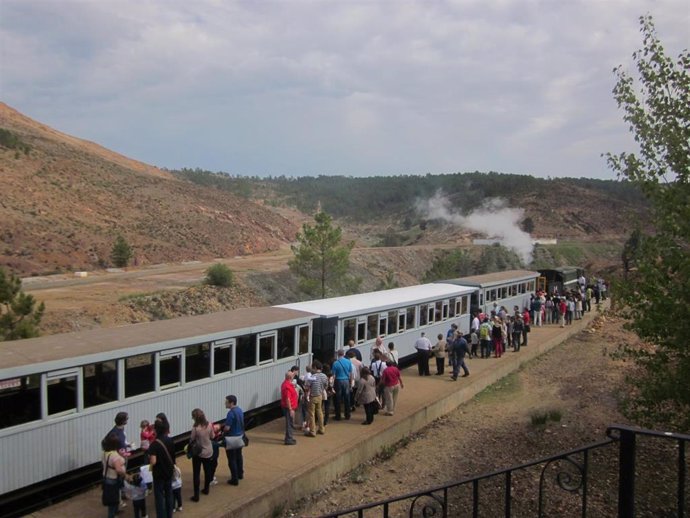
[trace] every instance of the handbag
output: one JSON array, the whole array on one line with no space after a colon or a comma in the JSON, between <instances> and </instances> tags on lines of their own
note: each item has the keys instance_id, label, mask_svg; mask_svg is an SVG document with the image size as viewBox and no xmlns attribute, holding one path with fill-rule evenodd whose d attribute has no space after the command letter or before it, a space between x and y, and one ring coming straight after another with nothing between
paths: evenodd
<instances>
[{"instance_id":1,"label":"handbag","mask_svg":"<svg viewBox=\"0 0 690 518\"><path fill-rule=\"evenodd\" d=\"M202 444L198 440L194 439L189 442L187 450L187 458L199 457L203 450Z\"/></svg>"},{"instance_id":2,"label":"handbag","mask_svg":"<svg viewBox=\"0 0 690 518\"><path fill-rule=\"evenodd\" d=\"M109 507L118 505L120 500L120 493L121 481L119 476L115 479L110 479L106 478L107 469L109 468L109 463L110 455L107 456L103 473L102 486L102 505Z\"/></svg>"},{"instance_id":3,"label":"handbag","mask_svg":"<svg viewBox=\"0 0 690 518\"><path fill-rule=\"evenodd\" d=\"M240 448L244 447L245 443L244 444L243 436L225 436L224 438L225 444L225 448L228 450L240 449Z\"/></svg>"}]
</instances>

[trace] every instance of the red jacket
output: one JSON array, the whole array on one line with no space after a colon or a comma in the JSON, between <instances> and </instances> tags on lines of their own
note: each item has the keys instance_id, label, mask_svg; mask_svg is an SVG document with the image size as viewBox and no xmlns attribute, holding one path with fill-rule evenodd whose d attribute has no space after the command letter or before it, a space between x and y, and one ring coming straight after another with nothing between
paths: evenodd
<instances>
[{"instance_id":1,"label":"red jacket","mask_svg":"<svg viewBox=\"0 0 690 518\"><path fill-rule=\"evenodd\" d=\"M289 409L296 409L298 400L298 395L296 390L291 380L285 379L281 386L281 407Z\"/></svg>"}]
</instances>

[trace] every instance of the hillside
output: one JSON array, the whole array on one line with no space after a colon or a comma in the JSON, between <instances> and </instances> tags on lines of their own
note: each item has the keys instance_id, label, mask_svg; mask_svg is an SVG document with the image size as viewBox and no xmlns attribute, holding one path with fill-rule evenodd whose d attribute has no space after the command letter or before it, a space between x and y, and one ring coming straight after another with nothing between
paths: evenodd
<instances>
[{"instance_id":1,"label":"hillside","mask_svg":"<svg viewBox=\"0 0 690 518\"><path fill-rule=\"evenodd\" d=\"M22 276L67 270L88 270L109 265L109 254L115 239L119 233L132 245L135 253L135 263L139 265L241 255L276 249L293 239L297 228L296 224L261 205L227 192L182 181L167 172L120 155L95 144L62 133L30 119L0 102L0 128L22 144L17 148L0 145L0 172L3 188L0 204L0 265Z\"/></svg>"}]
</instances>

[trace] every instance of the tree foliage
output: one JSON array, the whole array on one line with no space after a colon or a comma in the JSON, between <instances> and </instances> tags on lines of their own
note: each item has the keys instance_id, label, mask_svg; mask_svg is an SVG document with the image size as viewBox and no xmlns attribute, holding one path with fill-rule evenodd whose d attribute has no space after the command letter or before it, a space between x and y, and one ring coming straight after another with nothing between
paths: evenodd
<instances>
[{"instance_id":1,"label":"tree foliage","mask_svg":"<svg viewBox=\"0 0 690 518\"><path fill-rule=\"evenodd\" d=\"M13 275L7 273L0 267L0 340L12 340L35 337L39 334L38 328L46 306L42 303L36 307L36 301L32 295L25 294L21 288L21 280Z\"/></svg>"},{"instance_id":2,"label":"tree foliage","mask_svg":"<svg viewBox=\"0 0 690 518\"><path fill-rule=\"evenodd\" d=\"M291 247L294 257L289 263L290 270L298 276L300 289L309 295L324 298L328 295L338 295L354 291L359 281L349 274L349 257L355 242L342 243L342 228L333 226L331 216L324 212L319 212L314 215L315 225L304 224L301 232L296 235L298 244Z\"/></svg>"},{"instance_id":3,"label":"tree foliage","mask_svg":"<svg viewBox=\"0 0 690 518\"><path fill-rule=\"evenodd\" d=\"M445 251L434 260L430 269L425 274L423 278L423 282L430 282L472 275L474 274L474 265L469 253L465 250L456 249L458 250Z\"/></svg>"},{"instance_id":4,"label":"tree foliage","mask_svg":"<svg viewBox=\"0 0 690 518\"><path fill-rule=\"evenodd\" d=\"M690 331L687 309L690 305L690 54L684 49L675 61L665 53L650 16L642 16L640 21L644 47L633 54L639 78L639 88L631 75L620 66L614 70L617 80L613 93L639 148L637 153L606 154L608 164L619 176L638 186L651 203L654 233L636 235L637 243L634 256L637 267L619 287L624 314L630 321L630 326L650 347L622 347L622 354L635 360L640 369L630 381L635 389L627 405L631 415L644 424L662 422L688 431L690 426L690 349L687 342Z\"/></svg>"},{"instance_id":5,"label":"tree foliage","mask_svg":"<svg viewBox=\"0 0 690 518\"><path fill-rule=\"evenodd\" d=\"M234 283L234 275L230 268L226 265L221 263L217 263L208 268L206 271L205 283L209 285L223 287L231 287Z\"/></svg>"},{"instance_id":6,"label":"tree foliage","mask_svg":"<svg viewBox=\"0 0 690 518\"><path fill-rule=\"evenodd\" d=\"M120 235L116 240L111 251L111 260L114 266L120 268L127 266L133 255L133 250L124 237Z\"/></svg>"}]
</instances>

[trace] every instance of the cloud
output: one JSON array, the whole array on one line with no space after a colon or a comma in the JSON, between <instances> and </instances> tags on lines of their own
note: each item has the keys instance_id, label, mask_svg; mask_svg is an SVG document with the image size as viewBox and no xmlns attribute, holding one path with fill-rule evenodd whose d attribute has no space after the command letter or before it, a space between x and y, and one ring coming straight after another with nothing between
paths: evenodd
<instances>
[{"instance_id":1,"label":"cloud","mask_svg":"<svg viewBox=\"0 0 690 518\"><path fill-rule=\"evenodd\" d=\"M531 236L520 228L519 223L524 219L524 210L520 208L513 208L508 206L506 201L500 198L490 198L484 201L480 207L465 215L453 211L451 201L440 190L430 199L417 201L416 210L429 219L440 219L453 225L484 234L489 238L498 239L502 245L516 252L527 266L532 262L533 243Z\"/></svg>"},{"instance_id":2,"label":"cloud","mask_svg":"<svg viewBox=\"0 0 690 518\"><path fill-rule=\"evenodd\" d=\"M611 0L464 2L429 2L405 0L398 2L227 2L216 0L116 0L82 1L2 0L0 23L0 91L3 101L43 122L153 164L172 167L188 166L250 174L305 174L336 173L358 175L492 170L550 176L574 175L612 177L599 153L629 149L628 129L611 96L613 66L630 62L630 54L641 45L637 17L651 10L669 54L688 46L689 13L684 0ZM591 140L595 134L602 145L577 145Z\"/></svg>"}]
</instances>

